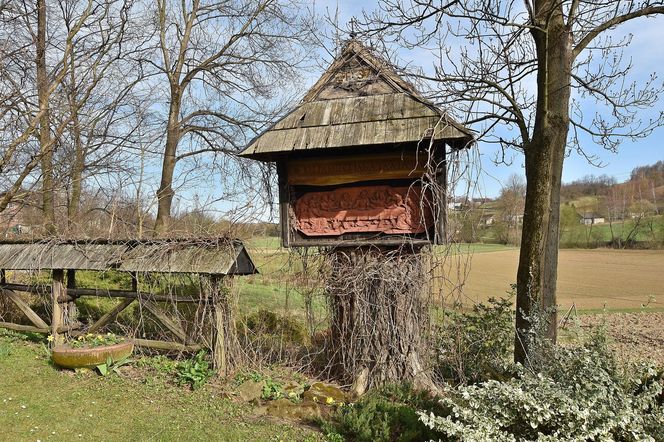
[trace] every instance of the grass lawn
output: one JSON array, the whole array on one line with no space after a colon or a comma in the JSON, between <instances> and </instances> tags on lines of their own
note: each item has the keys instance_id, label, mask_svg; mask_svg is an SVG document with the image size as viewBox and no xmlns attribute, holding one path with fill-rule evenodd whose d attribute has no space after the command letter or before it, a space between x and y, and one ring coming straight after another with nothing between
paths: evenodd
<instances>
[{"instance_id":1,"label":"grass lawn","mask_svg":"<svg viewBox=\"0 0 664 442\"><path fill-rule=\"evenodd\" d=\"M47 353L40 343L27 342L19 335L0 331L0 439L10 441L89 441L93 440L116 441L185 441L204 440L227 441L322 441L322 436L311 428L274 422L257 415L255 408L220 398L220 387L207 386L195 391L172 385L157 376L140 379L123 378L115 374L103 377L91 372L79 374L66 370L58 370L49 364Z\"/></svg>"}]
</instances>

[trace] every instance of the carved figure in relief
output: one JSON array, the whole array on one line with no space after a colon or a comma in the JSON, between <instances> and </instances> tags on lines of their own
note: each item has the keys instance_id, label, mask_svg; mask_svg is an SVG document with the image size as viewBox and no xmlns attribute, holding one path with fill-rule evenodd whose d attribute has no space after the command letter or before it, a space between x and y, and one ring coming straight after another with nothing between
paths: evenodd
<instances>
[{"instance_id":1,"label":"carved figure in relief","mask_svg":"<svg viewBox=\"0 0 664 442\"><path fill-rule=\"evenodd\" d=\"M303 195L294 203L294 226L307 236L337 235L349 232L381 232L391 234L422 233L432 221L431 211L426 208L422 214L421 205L421 189L417 187L365 186L362 187L346 188L323 192L311 192Z\"/></svg>"}]
</instances>

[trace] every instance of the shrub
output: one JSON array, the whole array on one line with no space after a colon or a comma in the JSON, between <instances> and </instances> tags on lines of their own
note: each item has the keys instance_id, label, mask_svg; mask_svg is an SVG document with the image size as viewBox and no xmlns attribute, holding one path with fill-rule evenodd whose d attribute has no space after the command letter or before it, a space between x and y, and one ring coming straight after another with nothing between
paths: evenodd
<instances>
[{"instance_id":1,"label":"shrub","mask_svg":"<svg viewBox=\"0 0 664 442\"><path fill-rule=\"evenodd\" d=\"M204 385L214 372L209 363L205 358L206 354L205 351L201 350L191 359L178 363L176 370L176 374L179 384L184 385L188 385L193 389L197 389Z\"/></svg>"},{"instance_id":2,"label":"shrub","mask_svg":"<svg viewBox=\"0 0 664 442\"><path fill-rule=\"evenodd\" d=\"M300 345L308 343L308 333L304 323L294 318L280 315L268 310L259 310L258 312L248 315L244 321L244 327L239 327L241 331L250 332L255 336L266 336L273 337L288 343Z\"/></svg>"},{"instance_id":3,"label":"shrub","mask_svg":"<svg viewBox=\"0 0 664 442\"><path fill-rule=\"evenodd\" d=\"M490 298L488 304L478 304L474 306L472 311L465 313L449 312L440 334L436 372L443 380L454 383L474 383L499 377L509 372L508 368L512 353L514 333L512 304L511 300Z\"/></svg>"},{"instance_id":4,"label":"shrub","mask_svg":"<svg viewBox=\"0 0 664 442\"><path fill-rule=\"evenodd\" d=\"M439 433L425 426L418 418L417 410L437 410L437 402L426 393L413 391L407 384L402 386L389 386L371 392L356 403L342 406L332 415L332 419L322 425L328 439L334 441L342 440L365 441L417 441L438 439Z\"/></svg>"},{"instance_id":5,"label":"shrub","mask_svg":"<svg viewBox=\"0 0 664 442\"><path fill-rule=\"evenodd\" d=\"M616 440L621 441L664 440L663 373L648 365L633 366L630 370L621 371L607 348L605 340L600 336L577 348L549 348L547 364L543 364L540 372L536 373L520 368L518 376L505 382L491 380L477 385L461 386L449 390L441 402L444 413L420 413L421 420L429 427L457 440L535 441L570 440Z\"/></svg>"}]
</instances>

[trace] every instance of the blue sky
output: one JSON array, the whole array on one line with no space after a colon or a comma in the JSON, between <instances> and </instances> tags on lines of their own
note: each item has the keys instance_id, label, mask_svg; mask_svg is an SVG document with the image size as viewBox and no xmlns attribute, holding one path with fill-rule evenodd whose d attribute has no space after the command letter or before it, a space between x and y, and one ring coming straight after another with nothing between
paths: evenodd
<instances>
[{"instance_id":1,"label":"blue sky","mask_svg":"<svg viewBox=\"0 0 664 442\"><path fill-rule=\"evenodd\" d=\"M633 142L625 140L617 153L607 151L587 140L584 143L584 149L598 157L603 167L596 167L588 163L586 159L573 152L566 160L563 173L563 181L568 182L590 174L598 175L605 174L613 176L619 181L627 180L633 167L654 163L659 160L664 160L664 143L660 142L664 134L664 128L658 128L647 138ZM664 52L659 44L664 40L664 17L639 19L624 25L613 32L615 36L633 34L632 44L624 51L625 60L631 60L634 66L629 79L638 82L645 79L654 72L659 74L664 63ZM496 154L496 149L489 145L481 143L477 147L483 169L479 177L479 193L485 196L496 196L500 191L500 183L513 173L523 174L523 157L515 153L513 162L509 167L503 164L495 165L492 160ZM319 0L314 4L318 13L323 14L328 10L333 13L338 6L339 24L344 26L353 16L361 17L363 9L367 11L376 6L376 1L358 0ZM419 51L399 50L398 56L407 63L422 67L426 71L431 67L422 61L428 59ZM651 115L658 114L664 107L664 96L655 108L641 112L640 117L646 121ZM317 79L318 75L312 75L311 84Z\"/></svg>"}]
</instances>

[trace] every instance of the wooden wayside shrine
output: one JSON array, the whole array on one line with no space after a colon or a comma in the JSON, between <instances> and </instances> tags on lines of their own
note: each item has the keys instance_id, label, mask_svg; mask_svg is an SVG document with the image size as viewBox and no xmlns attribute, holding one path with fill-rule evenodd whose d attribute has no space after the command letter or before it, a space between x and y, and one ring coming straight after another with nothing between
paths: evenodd
<instances>
[{"instance_id":1,"label":"wooden wayside shrine","mask_svg":"<svg viewBox=\"0 0 664 442\"><path fill-rule=\"evenodd\" d=\"M278 175L282 242L285 247L313 246L394 245L408 244L421 245L446 242L446 225L447 153L468 147L473 141L472 133L424 98L408 83L397 74L394 68L356 40L350 40L339 56L305 96L300 105L251 142L240 155L261 161L276 162Z\"/></svg>"},{"instance_id":2,"label":"wooden wayside shrine","mask_svg":"<svg viewBox=\"0 0 664 442\"><path fill-rule=\"evenodd\" d=\"M216 367L223 372L226 366L224 342L224 334L229 325L224 323L229 307L222 286L222 279L227 276L256 274L257 270L243 244L237 240L190 239L186 240L113 241L103 240L58 240L30 242L22 241L0 242L0 285L1 295L11 300L31 324L0 322L0 327L25 332L49 333L54 339L54 344L62 343L66 335L74 337L86 333L98 333L114 321L120 313L135 302L152 315L171 335L171 341L134 338L135 345L167 351L194 351L206 347L211 350ZM193 274L199 276L202 288L198 296L183 296L172 293L156 293L141 291L139 283L141 278L155 277L160 274ZM178 319L170 315L159 303L192 303L208 307L211 337L201 340L187 332ZM77 286L76 272L81 270L102 272L113 270L131 274L131 286L124 289L103 289ZM119 299L116 305L91 324L79 322L75 302L77 298L87 296ZM24 292L47 296L50 300L51 318L42 318L18 293ZM50 271L51 283L33 284L13 282L11 278L26 272Z\"/></svg>"},{"instance_id":3,"label":"wooden wayside shrine","mask_svg":"<svg viewBox=\"0 0 664 442\"><path fill-rule=\"evenodd\" d=\"M393 382L409 381L423 389L433 385L420 356L427 351L425 334L428 318L428 301L421 296L427 281L422 250L425 245L446 243L447 175L448 157L473 144L473 133L455 121L444 111L422 97L415 88L398 75L396 68L353 38L345 44L340 54L302 100L300 105L251 142L240 155L247 158L276 163L279 189L281 235L283 247L322 247L329 270L325 284L332 320L328 355L336 375L344 382L353 382L353 392L361 394L370 387Z\"/></svg>"}]
</instances>

